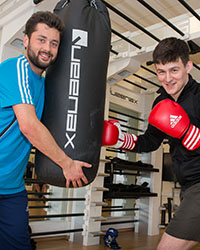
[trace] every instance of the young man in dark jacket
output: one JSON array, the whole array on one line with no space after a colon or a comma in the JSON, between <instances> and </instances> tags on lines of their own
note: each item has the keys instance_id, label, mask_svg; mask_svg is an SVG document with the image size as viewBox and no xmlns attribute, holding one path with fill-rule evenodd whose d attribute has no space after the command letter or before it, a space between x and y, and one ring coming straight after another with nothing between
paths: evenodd
<instances>
[{"instance_id":1,"label":"young man in dark jacket","mask_svg":"<svg viewBox=\"0 0 200 250\"><path fill-rule=\"evenodd\" d=\"M200 241L200 132L198 127L200 127L200 84L195 81L189 74L193 66L189 58L189 49L186 43L182 40L171 37L163 40L158 44L153 53L153 60L158 79L162 86L158 91L159 95L154 101L152 111L149 117L149 124L147 129L143 135L138 136L122 133L118 121L111 121L105 122L103 145L113 145L118 148L122 148L134 151L139 153L144 152L149 152L158 149L162 142L165 138L169 139L170 151L176 176L181 186L181 203L179 208L175 215L170 222L158 246L157 250L186 250L190 249Z\"/></svg>"}]
</instances>

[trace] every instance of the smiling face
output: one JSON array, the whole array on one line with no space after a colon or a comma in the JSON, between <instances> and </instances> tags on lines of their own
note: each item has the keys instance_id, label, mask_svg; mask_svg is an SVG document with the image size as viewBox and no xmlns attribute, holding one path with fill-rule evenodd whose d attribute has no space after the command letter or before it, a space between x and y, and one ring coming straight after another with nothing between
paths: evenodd
<instances>
[{"instance_id":1,"label":"smiling face","mask_svg":"<svg viewBox=\"0 0 200 250\"><path fill-rule=\"evenodd\" d=\"M157 75L159 81L167 93L172 96L175 100L177 100L184 87L187 83L189 79L188 73L189 74L193 66L191 61L188 61L185 66L180 58L174 62L170 62L165 64L159 63L161 64L155 64L155 68Z\"/></svg>"},{"instance_id":2,"label":"smiling face","mask_svg":"<svg viewBox=\"0 0 200 250\"><path fill-rule=\"evenodd\" d=\"M44 70L51 64L55 61L57 54L60 41L60 34L58 30L54 28L51 28L47 25L43 23L38 23L36 27L36 29L31 35L29 39L28 35L25 35L24 40L24 45L26 49L26 56L30 64L31 68L36 74L41 75Z\"/></svg>"}]
</instances>

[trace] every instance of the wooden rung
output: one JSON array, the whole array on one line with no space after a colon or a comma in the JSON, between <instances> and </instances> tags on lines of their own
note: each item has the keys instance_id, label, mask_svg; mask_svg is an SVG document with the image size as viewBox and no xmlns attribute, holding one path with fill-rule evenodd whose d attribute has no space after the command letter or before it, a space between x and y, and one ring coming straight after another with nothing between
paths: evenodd
<instances>
[{"instance_id":1,"label":"wooden rung","mask_svg":"<svg viewBox=\"0 0 200 250\"><path fill-rule=\"evenodd\" d=\"M109 191L109 188L101 187L92 187L92 191Z\"/></svg>"},{"instance_id":2,"label":"wooden rung","mask_svg":"<svg viewBox=\"0 0 200 250\"><path fill-rule=\"evenodd\" d=\"M107 177L111 175L106 173L100 172L102 173L98 173L97 176L98 177Z\"/></svg>"},{"instance_id":3,"label":"wooden rung","mask_svg":"<svg viewBox=\"0 0 200 250\"><path fill-rule=\"evenodd\" d=\"M100 236L105 235L105 233L100 231L98 232L89 232L93 237L97 237Z\"/></svg>"},{"instance_id":4,"label":"wooden rung","mask_svg":"<svg viewBox=\"0 0 200 250\"><path fill-rule=\"evenodd\" d=\"M108 219L106 217L100 216L98 217L91 217L91 220L94 221L106 221Z\"/></svg>"},{"instance_id":5,"label":"wooden rung","mask_svg":"<svg viewBox=\"0 0 200 250\"><path fill-rule=\"evenodd\" d=\"M108 204L109 203L101 202L91 202L91 206L107 206Z\"/></svg>"}]
</instances>

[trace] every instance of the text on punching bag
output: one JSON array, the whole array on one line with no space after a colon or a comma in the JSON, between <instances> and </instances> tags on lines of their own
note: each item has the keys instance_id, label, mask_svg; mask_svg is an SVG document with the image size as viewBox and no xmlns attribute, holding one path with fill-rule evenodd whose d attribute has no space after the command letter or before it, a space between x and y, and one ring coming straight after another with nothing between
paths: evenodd
<instances>
[{"instance_id":1,"label":"text on punching bag","mask_svg":"<svg viewBox=\"0 0 200 250\"><path fill-rule=\"evenodd\" d=\"M69 105L67 113L66 124L66 137L67 141L65 145L64 144L64 148L66 148L70 145L74 150L75 147L73 141L76 137L78 109L79 95L80 76L81 62L80 58L77 58L77 53L76 52L81 49L82 46L87 47L87 36L88 36L86 31L78 30L72 30L72 43L71 52L70 73L69 89L68 98L68 105Z\"/></svg>"}]
</instances>

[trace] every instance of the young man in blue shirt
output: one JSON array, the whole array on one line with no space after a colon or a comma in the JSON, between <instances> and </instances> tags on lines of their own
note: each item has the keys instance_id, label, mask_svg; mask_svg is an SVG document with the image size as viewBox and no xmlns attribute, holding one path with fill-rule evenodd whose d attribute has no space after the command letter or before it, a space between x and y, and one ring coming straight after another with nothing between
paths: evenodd
<instances>
[{"instance_id":1,"label":"young man in blue shirt","mask_svg":"<svg viewBox=\"0 0 200 250\"><path fill-rule=\"evenodd\" d=\"M41 11L33 14L26 24L24 40L25 54L18 57L9 59L0 64L0 153L0 249L10 250L15 249L26 250L30 249L30 242L28 234L28 222L27 195L24 184L23 176L30 154L31 144L61 167L66 180L66 187L69 187L70 181L74 187L82 186L82 181L87 184L87 180L82 171L82 167L91 167L87 163L71 160L56 143L54 139L48 130L40 121L44 104L44 78L42 74L48 66L54 62L56 58L64 25L60 19L55 15L47 11Z\"/></svg>"}]
</instances>

